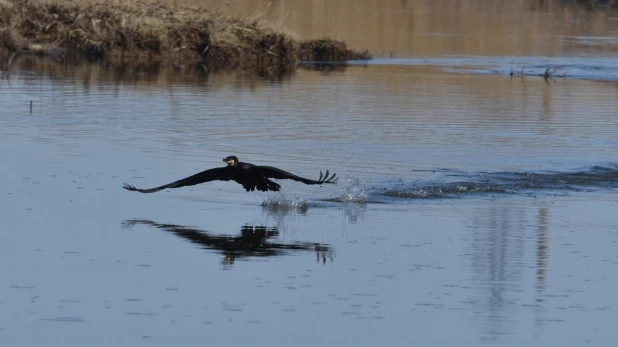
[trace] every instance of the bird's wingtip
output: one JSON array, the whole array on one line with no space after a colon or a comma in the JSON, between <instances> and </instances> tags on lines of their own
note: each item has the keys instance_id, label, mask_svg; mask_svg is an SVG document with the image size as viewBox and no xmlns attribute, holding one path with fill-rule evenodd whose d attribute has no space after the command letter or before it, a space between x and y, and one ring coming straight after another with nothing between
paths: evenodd
<instances>
[{"instance_id":1,"label":"bird's wingtip","mask_svg":"<svg viewBox=\"0 0 618 347\"><path fill-rule=\"evenodd\" d=\"M320 172L319 183L336 183L338 180L337 174L335 173L334 172L331 176L329 170L327 169L324 174L321 170Z\"/></svg>"},{"instance_id":2,"label":"bird's wingtip","mask_svg":"<svg viewBox=\"0 0 618 347\"><path fill-rule=\"evenodd\" d=\"M130 191L133 191L138 190L132 185L127 183L123 183L123 188Z\"/></svg>"}]
</instances>

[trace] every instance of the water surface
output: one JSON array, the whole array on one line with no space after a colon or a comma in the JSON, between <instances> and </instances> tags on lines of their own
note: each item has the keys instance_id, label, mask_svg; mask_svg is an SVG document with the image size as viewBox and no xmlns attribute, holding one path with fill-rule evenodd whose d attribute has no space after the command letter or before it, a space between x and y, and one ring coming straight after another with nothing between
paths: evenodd
<instances>
[{"instance_id":1,"label":"water surface","mask_svg":"<svg viewBox=\"0 0 618 347\"><path fill-rule=\"evenodd\" d=\"M424 59L413 54L361 64L318 69L311 66L279 79L260 79L233 72L208 75L188 67L134 71L21 60L0 78L0 240L0 346L244 345L467 346L613 346L618 339L615 329L618 252L617 211L618 165L618 86L613 78L600 78L617 70L615 59L574 54L552 58L528 55L518 62L540 71L554 60L576 76L546 80L532 72L523 78L509 76L512 58L465 55ZM255 164L273 165L313 179L325 168L342 176L338 185L310 186L284 180L281 193L248 193L233 182L217 182L145 195L122 190L125 181L148 189L221 164L227 154Z\"/></svg>"}]
</instances>

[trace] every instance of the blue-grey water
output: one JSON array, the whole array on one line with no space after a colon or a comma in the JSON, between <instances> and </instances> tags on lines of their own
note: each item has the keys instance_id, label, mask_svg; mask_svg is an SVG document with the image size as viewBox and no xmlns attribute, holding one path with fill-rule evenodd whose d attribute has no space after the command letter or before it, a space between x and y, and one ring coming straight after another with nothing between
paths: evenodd
<instances>
[{"instance_id":1,"label":"blue-grey water","mask_svg":"<svg viewBox=\"0 0 618 347\"><path fill-rule=\"evenodd\" d=\"M284 78L253 78L237 72L210 74L188 67L170 67L161 71L116 69L20 59L0 74L0 346L371 346L612 346L617 344L618 270L618 61L605 51L595 54L588 45L583 54L498 56L393 57L347 66L307 66ZM234 182L214 182L145 195L121 189L124 181L141 188L155 187L222 164L221 158L236 154L241 161L275 166L315 180L326 169L341 176L337 185L309 186L295 181L279 181L284 188L278 193L247 192ZM592 33L571 40L596 42ZM550 67L558 70L549 79L541 76ZM612 43L604 31L599 40Z\"/></svg>"},{"instance_id":2,"label":"blue-grey water","mask_svg":"<svg viewBox=\"0 0 618 347\"><path fill-rule=\"evenodd\" d=\"M50 71L19 70L4 74L0 98L4 110L0 119L1 198L0 289L0 343L4 346L194 345L204 343L219 345L452 345L519 346L523 345L606 346L616 341L615 322L618 255L617 207L618 167L618 87L609 82L568 79L547 83L541 78L512 79L502 75L454 74L430 67L375 65L328 73L303 70L284 82L245 79L233 73L205 76L197 74L148 76L116 75L96 67L55 67ZM216 182L144 195L121 189L124 180L143 188L161 185L222 163L220 158L232 154L255 164L273 165L314 179L325 168L341 175L338 185L310 186L286 180L280 193L247 193L235 182ZM85 80L76 74L99 74L97 79Z\"/></svg>"},{"instance_id":3,"label":"blue-grey water","mask_svg":"<svg viewBox=\"0 0 618 347\"><path fill-rule=\"evenodd\" d=\"M609 57L559 57L527 56L523 57L513 56L508 57L482 56L456 56L441 58L380 58L369 61L355 61L350 63L356 65L381 65L404 66L435 66L445 72L466 73L493 74L518 78L535 76L540 77L547 71L553 81L566 78L573 79L583 79L597 81L618 81L618 72L616 68L618 64L618 59L616 55Z\"/></svg>"}]
</instances>

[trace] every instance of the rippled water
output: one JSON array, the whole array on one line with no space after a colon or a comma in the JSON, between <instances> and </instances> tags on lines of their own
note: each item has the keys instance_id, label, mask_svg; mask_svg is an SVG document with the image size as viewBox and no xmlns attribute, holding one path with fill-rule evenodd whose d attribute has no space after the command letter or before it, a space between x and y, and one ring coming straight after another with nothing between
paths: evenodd
<instances>
[{"instance_id":1,"label":"rippled water","mask_svg":"<svg viewBox=\"0 0 618 347\"><path fill-rule=\"evenodd\" d=\"M20 59L12 70L2 72L0 83L0 346L218 345L371 346L383 345L478 346L612 346L618 339L615 329L618 252L618 158L618 86L614 75L618 64L613 58L452 56L423 59L413 57L386 59L348 66L308 66L281 80L255 79L236 73L205 74L184 66L156 72L112 70L88 65L74 66ZM275 166L312 179L327 168L341 177L337 185L311 186L285 180L279 193L248 193L234 182L215 182L143 195L121 189L125 180L143 189L158 186L220 164L226 155L238 155L242 161ZM540 76L548 66L559 66L568 76L546 80ZM525 76L509 76L524 65Z\"/></svg>"},{"instance_id":2,"label":"rippled water","mask_svg":"<svg viewBox=\"0 0 618 347\"><path fill-rule=\"evenodd\" d=\"M523 344L606 345L615 340L612 316L617 304L612 290L617 284L618 242L616 206L618 130L615 84L571 78L548 83L541 78L512 79L507 76L444 72L435 66L395 65L353 66L338 72L303 70L284 83L246 80L233 73L207 76L176 74L161 85L146 77L111 76L96 67L80 67L77 73L96 74L97 80L79 80L74 69L54 66L52 76L23 70L4 75L1 98L5 111L0 119L0 151L2 178L1 302L0 339L7 345L23 345L19 336L30 335L30 341L55 345L106 345L117 340L132 346L146 339L152 345L191 344L205 340L215 344L273 344L309 345L338 343L359 345L427 343L438 345L519 345ZM120 187L124 180L143 188L160 185L220 164L222 157L233 153L252 163L273 165L316 179L319 170L330 169L342 177L338 185L318 187L284 181L282 193L247 193L236 183L218 182L152 194L129 193Z\"/></svg>"}]
</instances>

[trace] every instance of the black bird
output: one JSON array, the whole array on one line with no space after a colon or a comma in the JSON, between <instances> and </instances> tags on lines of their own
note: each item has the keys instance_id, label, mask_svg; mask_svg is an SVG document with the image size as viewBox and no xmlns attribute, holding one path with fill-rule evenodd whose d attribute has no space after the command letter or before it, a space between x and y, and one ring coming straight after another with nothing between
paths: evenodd
<instances>
[{"instance_id":1,"label":"black bird","mask_svg":"<svg viewBox=\"0 0 618 347\"><path fill-rule=\"evenodd\" d=\"M261 191L279 191L281 186L269 179L290 179L310 185L329 183L336 183L338 179L334 173L329 178L329 172L327 169L324 176L320 170L320 176L318 180L313 180L301 177L280 169L269 166L258 166L254 164L239 162L237 156L229 156L222 160L227 163L226 167L209 169L188 177L159 187L148 189L139 189L125 182L123 188L131 191L135 191L143 193L153 193L168 188L176 188L195 185L216 180L227 181L232 180L242 185L247 192L256 190Z\"/></svg>"}]
</instances>

